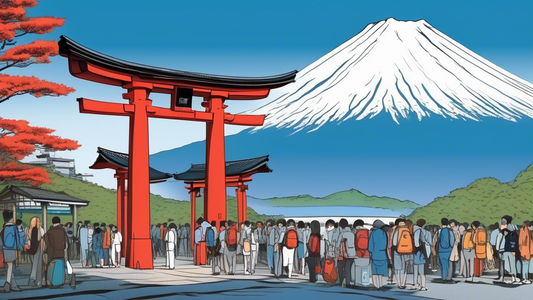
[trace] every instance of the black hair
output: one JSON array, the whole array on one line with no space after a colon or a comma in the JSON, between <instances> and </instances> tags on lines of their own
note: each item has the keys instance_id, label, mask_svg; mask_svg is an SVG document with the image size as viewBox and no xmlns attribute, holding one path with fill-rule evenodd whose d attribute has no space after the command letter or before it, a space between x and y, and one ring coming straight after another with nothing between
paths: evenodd
<instances>
[{"instance_id":1,"label":"black hair","mask_svg":"<svg viewBox=\"0 0 533 300\"><path fill-rule=\"evenodd\" d=\"M12 219L13 217L13 211L11 210L4 210L3 212L3 216L4 222L6 222Z\"/></svg>"},{"instance_id":2,"label":"black hair","mask_svg":"<svg viewBox=\"0 0 533 300\"><path fill-rule=\"evenodd\" d=\"M199 217L196 222L198 224L202 224L204 220L202 217Z\"/></svg>"},{"instance_id":3,"label":"black hair","mask_svg":"<svg viewBox=\"0 0 533 300\"><path fill-rule=\"evenodd\" d=\"M250 226L250 221L246 220L244 223L245 226Z\"/></svg>"},{"instance_id":4,"label":"black hair","mask_svg":"<svg viewBox=\"0 0 533 300\"><path fill-rule=\"evenodd\" d=\"M325 226L326 228L330 226L334 226L335 225L335 221L331 219L328 219L325 224Z\"/></svg>"},{"instance_id":5,"label":"black hair","mask_svg":"<svg viewBox=\"0 0 533 300\"><path fill-rule=\"evenodd\" d=\"M348 227L348 221L344 218L342 218L339 222L339 226L343 229L347 227Z\"/></svg>"},{"instance_id":6,"label":"black hair","mask_svg":"<svg viewBox=\"0 0 533 300\"><path fill-rule=\"evenodd\" d=\"M297 227L302 229L305 228L305 223L303 221L299 221Z\"/></svg>"},{"instance_id":7,"label":"black hair","mask_svg":"<svg viewBox=\"0 0 533 300\"><path fill-rule=\"evenodd\" d=\"M294 226L296 225L296 221L295 223L294 219L290 219L288 220L287 221L287 225L290 226Z\"/></svg>"},{"instance_id":8,"label":"black hair","mask_svg":"<svg viewBox=\"0 0 533 300\"><path fill-rule=\"evenodd\" d=\"M356 228L358 226L364 226L364 221L361 219L357 219L353 224L353 228Z\"/></svg>"},{"instance_id":9,"label":"black hair","mask_svg":"<svg viewBox=\"0 0 533 300\"><path fill-rule=\"evenodd\" d=\"M18 226L22 224L22 220L21 219L17 219L16 221L16 225Z\"/></svg>"},{"instance_id":10,"label":"black hair","mask_svg":"<svg viewBox=\"0 0 533 300\"><path fill-rule=\"evenodd\" d=\"M441 221L441 225L445 226L449 224L449 222L447 218L442 218Z\"/></svg>"},{"instance_id":11,"label":"black hair","mask_svg":"<svg viewBox=\"0 0 533 300\"><path fill-rule=\"evenodd\" d=\"M212 221L211 224L211 226L215 226L216 228L216 221Z\"/></svg>"},{"instance_id":12,"label":"black hair","mask_svg":"<svg viewBox=\"0 0 533 300\"><path fill-rule=\"evenodd\" d=\"M480 226L480 222L478 221L473 221L472 224L472 226L478 228Z\"/></svg>"},{"instance_id":13,"label":"black hair","mask_svg":"<svg viewBox=\"0 0 533 300\"><path fill-rule=\"evenodd\" d=\"M278 219L276 223L276 225L279 225L280 223L284 226L286 226L286 220L284 219Z\"/></svg>"},{"instance_id":14,"label":"black hair","mask_svg":"<svg viewBox=\"0 0 533 300\"><path fill-rule=\"evenodd\" d=\"M419 227L423 228L426 223L427 222L423 219L418 219L416 223L418 227Z\"/></svg>"},{"instance_id":15,"label":"black hair","mask_svg":"<svg viewBox=\"0 0 533 300\"><path fill-rule=\"evenodd\" d=\"M313 220L310 224L311 233L314 234L320 234L320 224L317 220Z\"/></svg>"},{"instance_id":16,"label":"black hair","mask_svg":"<svg viewBox=\"0 0 533 300\"><path fill-rule=\"evenodd\" d=\"M59 217L58 216L54 216L52 219L52 224L57 224L61 223L61 221Z\"/></svg>"}]
</instances>

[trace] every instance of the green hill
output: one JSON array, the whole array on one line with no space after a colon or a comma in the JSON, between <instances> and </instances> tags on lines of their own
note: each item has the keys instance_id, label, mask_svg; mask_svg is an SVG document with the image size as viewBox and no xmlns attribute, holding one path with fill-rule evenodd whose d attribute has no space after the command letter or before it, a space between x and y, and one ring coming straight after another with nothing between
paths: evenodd
<instances>
[{"instance_id":1,"label":"green hill","mask_svg":"<svg viewBox=\"0 0 533 300\"><path fill-rule=\"evenodd\" d=\"M447 196L437 198L426 206L415 209L409 217L412 221L423 217L429 224L440 224L440 219L444 217L456 219L460 222L470 222L477 220L486 226L499 222L503 215L509 215L513 217L513 223L520 224L525 220L529 220L533 219L532 210L533 212L533 165L530 165L527 169L523 171L512 181L507 183L503 183L494 178L483 178L475 181L466 187L454 190Z\"/></svg>"},{"instance_id":2,"label":"green hill","mask_svg":"<svg viewBox=\"0 0 533 300\"><path fill-rule=\"evenodd\" d=\"M309 195L303 195L291 197L273 198L263 200L268 201L273 206L283 207L310 206L359 206L368 207L383 208L392 210L413 209L420 207L420 205L414 202L407 200L402 200L386 197L368 196L355 189L351 189L349 190L335 193L322 198L318 197L313 197Z\"/></svg>"},{"instance_id":3,"label":"green hill","mask_svg":"<svg viewBox=\"0 0 533 300\"><path fill-rule=\"evenodd\" d=\"M90 220L92 223L97 222L104 222L107 224L116 224L117 220L116 217L117 197L115 189L108 189L93 183L64 177L58 174L49 171L52 184L43 184L38 188L59 192L63 192L77 198L90 201L90 205L78 209L78 221ZM168 219L173 219L174 223L179 224L190 223L190 202L164 198L158 195L150 194L150 205L151 223L155 224L158 223L168 222ZM237 203L235 197L228 197L227 208L227 213L228 219L237 220ZM264 221L269 218L276 218L276 216L268 216L259 214L248 206L247 217L250 221ZM203 215L203 198L198 198L196 204L196 217ZM29 222L30 218L37 214L33 213L24 213L21 218L26 226ZM72 220L71 215L59 215L63 224ZM9 184L24 185L17 182L0 182L0 190ZM47 219L49 225L54 214L49 214Z\"/></svg>"}]
</instances>

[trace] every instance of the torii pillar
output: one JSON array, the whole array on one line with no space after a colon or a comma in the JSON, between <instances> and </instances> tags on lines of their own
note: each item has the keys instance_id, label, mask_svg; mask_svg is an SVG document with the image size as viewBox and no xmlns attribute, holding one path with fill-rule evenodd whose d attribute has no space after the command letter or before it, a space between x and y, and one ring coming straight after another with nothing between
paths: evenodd
<instances>
[{"instance_id":1,"label":"torii pillar","mask_svg":"<svg viewBox=\"0 0 533 300\"><path fill-rule=\"evenodd\" d=\"M164 69L128 62L105 55L85 47L62 35L59 43L59 54L68 57L70 73L75 77L100 83L118 86L127 89L128 93L123 94L123 98L129 100L129 104L96 101L79 98L80 112L95 114L126 116L130 117L129 144L128 193L126 220L128 246L126 257L126 267L138 269L153 269L153 261L150 231L149 170L149 152L148 117L207 122L206 162L206 187L208 197L206 201L206 218L219 222L226 218L225 155L224 134L224 124L252 126L262 126L265 115L236 115L225 113L224 100L250 100L266 98L272 88L280 87L294 81L296 71L274 76L255 78L220 76ZM152 91L172 95L170 108L152 106L152 102L148 97ZM193 96L204 97L205 112L192 110L190 105ZM180 90L186 90L190 97L179 97ZM189 107L181 107L184 102Z\"/></svg>"}]
</instances>

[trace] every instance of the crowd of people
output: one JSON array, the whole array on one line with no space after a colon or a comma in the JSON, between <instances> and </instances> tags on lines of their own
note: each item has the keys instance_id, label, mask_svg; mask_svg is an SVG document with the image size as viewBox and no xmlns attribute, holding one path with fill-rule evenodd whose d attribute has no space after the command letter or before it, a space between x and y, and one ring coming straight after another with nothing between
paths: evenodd
<instances>
[{"instance_id":1,"label":"crowd of people","mask_svg":"<svg viewBox=\"0 0 533 300\"><path fill-rule=\"evenodd\" d=\"M365 286L379 289L386 284L395 284L401 289L412 289L427 291L426 272L440 271L440 283L456 283L458 277L464 278L465 282L475 282L489 268L498 268L498 277L494 280L503 284L530 284L530 275L533 271L533 266L530 262L533 251L533 222L524 221L521 227L512 223L512 216L504 215L500 222L486 228L478 221L461 223L453 219L442 218L440 225L428 225L423 218L414 222L402 216L393 223L385 224L379 219L368 225L359 219L350 225L346 219L325 221L323 231L318 220L307 223L290 219L268 220L264 223L244 221L241 225L230 220L221 222L220 226L199 218L196 223L193 259L196 265L211 264L213 275L223 274L232 275L237 271L237 256L242 254L244 274L254 274L258 260L265 261L274 277L290 277L296 272L305 275L307 270L311 283L321 279L329 283L350 287Z\"/></svg>"},{"instance_id":2,"label":"crowd of people","mask_svg":"<svg viewBox=\"0 0 533 300\"><path fill-rule=\"evenodd\" d=\"M3 214L4 224L0 233L3 261L7 268L6 282L0 292L21 291L13 274L22 255L29 256L31 264L31 271L28 282L29 286L35 287L54 286L52 279L56 270L53 266L57 263L63 265L67 272L63 274L64 270L60 270L60 285L66 281L75 284L75 280L68 276L73 276L70 261L72 257L80 258L82 267L90 267L101 268L105 266L110 267L119 267L122 237L116 226L96 223L91 225L90 221L78 222L77 232L75 236L72 223L61 224L61 219L57 216L52 218L52 226L46 230L42 227L40 218L36 216L31 218L28 227L24 228L20 219L14 220L13 211L5 210Z\"/></svg>"},{"instance_id":3,"label":"crowd of people","mask_svg":"<svg viewBox=\"0 0 533 300\"><path fill-rule=\"evenodd\" d=\"M237 257L242 256L244 275L254 275L258 261L266 264L273 276L291 278L294 273L308 275L311 282L323 281L348 287L366 287L380 289L386 284L395 284L401 289L428 290L425 273L439 270L441 283L457 283L453 278L462 277L467 282L474 282L488 269L498 269L498 277L494 281L507 284L531 284L530 275L533 271L533 266L530 262L533 251L533 221L524 221L520 227L512 223L512 216L504 215L499 222L486 228L478 221L461 223L454 219L441 218L441 225L428 225L423 218L414 222L403 216L388 224L378 219L371 224L365 224L360 218L351 224L343 218L339 220L328 219L323 226L316 220L309 223L284 219L237 223L231 220L223 221L218 224L200 218L196 221L193 242L191 225L153 224L150 231L154 261L157 256L165 257L165 268L174 269L177 256L191 257L196 265L211 265L213 275L225 274L232 275L237 272ZM115 225L102 223L78 222L76 235L71 223L62 225L58 216L52 219L53 224L48 230L44 230L38 217L31 218L28 228L24 229L21 220L13 219L13 211L3 212L4 225L0 234L4 261L8 267L4 292L20 290L13 275L17 260L22 252L30 256L32 264L29 285L38 287L50 285L47 269L53 261L64 260L68 264L70 253L78 253L82 267L120 267L122 236Z\"/></svg>"}]
</instances>

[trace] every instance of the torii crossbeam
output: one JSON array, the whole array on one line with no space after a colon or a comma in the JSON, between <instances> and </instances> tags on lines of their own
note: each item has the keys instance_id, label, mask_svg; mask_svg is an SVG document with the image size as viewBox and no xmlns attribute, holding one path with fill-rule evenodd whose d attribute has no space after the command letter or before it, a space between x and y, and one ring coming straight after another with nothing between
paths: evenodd
<instances>
[{"instance_id":1,"label":"torii crossbeam","mask_svg":"<svg viewBox=\"0 0 533 300\"><path fill-rule=\"evenodd\" d=\"M128 90L122 97L129 100L129 104L124 104L96 101L82 98L78 99L81 113L126 116L130 118L127 220L128 232L126 238L130 246L126 251L126 267L140 269L152 269L153 265L150 235L149 171L149 154L148 117L206 122L206 202L208 206L205 218L219 222L226 218L225 156L224 131L224 124L252 126L261 126L264 121L264 115L236 115L225 112L224 100L250 100L261 99L267 96L271 89L280 87L294 81L296 71L274 76L249 78L245 77L221 76L181 71L143 65L122 60L102 54L79 44L65 36L61 36L59 43L59 55L68 58L69 71L73 76L95 82L123 87ZM152 102L148 97L151 92L171 95L171 103L169 108L152 106ZM202 97L205 111L191 110L192 96Z\"/></svg>"}]
</instances>

